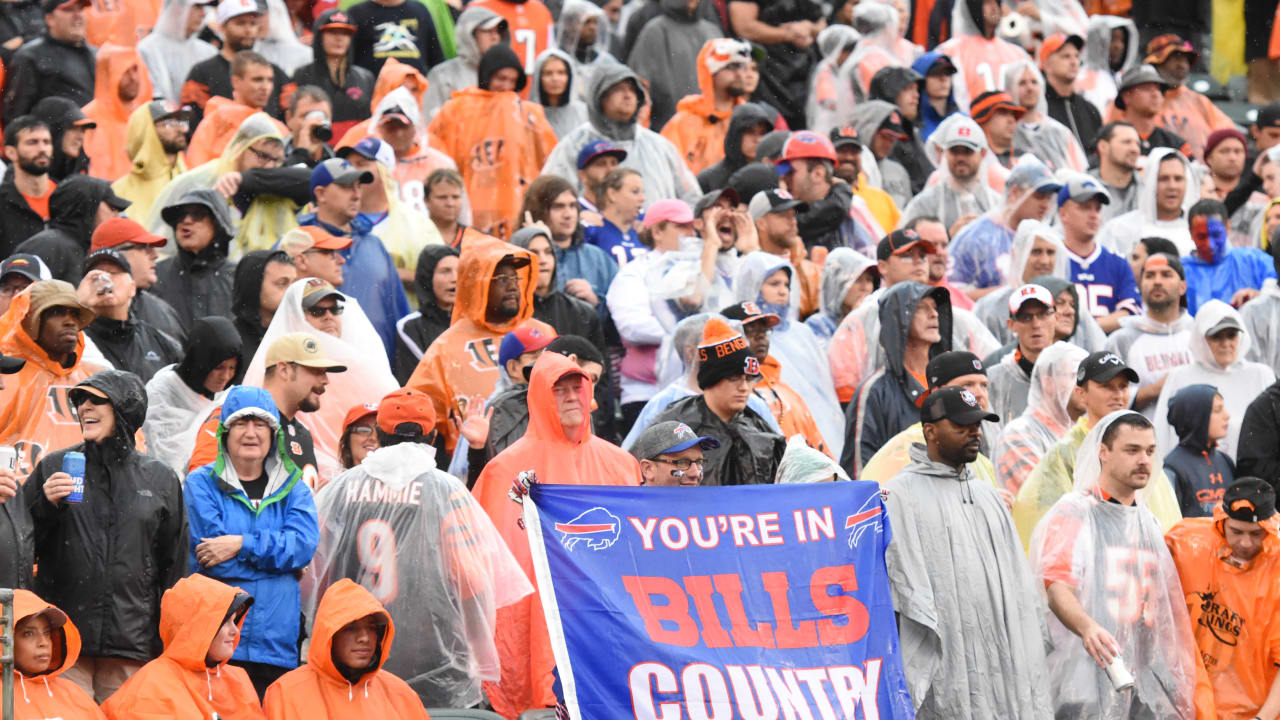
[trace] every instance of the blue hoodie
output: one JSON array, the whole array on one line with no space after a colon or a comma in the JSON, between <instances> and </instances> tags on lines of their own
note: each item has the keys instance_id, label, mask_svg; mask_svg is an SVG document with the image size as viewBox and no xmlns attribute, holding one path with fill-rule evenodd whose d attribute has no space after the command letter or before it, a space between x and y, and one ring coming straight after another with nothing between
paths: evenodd
<instances>
[{"instance_id":1,"label":"blue hoodie","mask_svg":"<svg viewBox=\"0 0 1280 720\"><path fill-rule=\"evenodd\" d=\"M1214 397L1220 395L1215 387L1205 384L1197 384L1185 387L1178 391L1169 402L1167 418L1179 437L1179 445L1164 458L1164 471L1173 484L1184 517L1212 517L1215 507L1220 504L1225 489L1233 482L1235 470L1232 460L1207 439Z\"/></svg>"},{"instance_id":2,"label":"blue hoodie","mask_svg":"<svg viewBox=\"0 0 1280 720\"><path fill-rule=\"evenodd\" d=\"M921 138L926 141L945 118L959 111L955 101L953 89L947 100L947 111L945 115L940 115L928 101L922 90L920 101L920 113L917 122L921 128ZM923 76L927 76L929 70L944 54L935 50L923 54L912 63L911 68Z\"/></svg>"}]
</instances>

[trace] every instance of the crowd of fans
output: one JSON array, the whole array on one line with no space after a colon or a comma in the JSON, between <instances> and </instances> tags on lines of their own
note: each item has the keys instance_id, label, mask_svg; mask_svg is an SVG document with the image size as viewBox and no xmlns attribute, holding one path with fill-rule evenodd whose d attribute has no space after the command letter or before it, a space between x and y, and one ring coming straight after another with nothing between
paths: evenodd
<instances>
[{"instance_id":1,"label":"crowd of fans","mask_svg":"<svg viewBox=\"0 0 1280 720\"><path fill-rule=\"evenodd\" d=\"M1280 478L1280 31L1265 4L1102 0L371 0L12 0L0 3L0 112L4 159L0 206L0 586L16 588L16 718L426 718L425 708L490 708L507 718L557 705L555 663L518 502L530 483L709 486L856 480L880 482L893 536L887 559L909 689L920 718L1280 718L1280 530L1274 489Z\"/></svg>"}]
</instances>

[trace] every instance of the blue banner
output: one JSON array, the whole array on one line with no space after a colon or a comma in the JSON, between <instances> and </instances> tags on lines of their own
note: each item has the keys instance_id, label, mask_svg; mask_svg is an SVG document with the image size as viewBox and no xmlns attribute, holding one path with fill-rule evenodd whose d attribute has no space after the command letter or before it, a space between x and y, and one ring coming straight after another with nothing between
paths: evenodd
<instances>
[{"instance_id":1,"label":"blue banner","mask_svg":"<svg viewBox=\"0 0 1280 720\"><path fill-rule=\"evenodd\" d=\"M677 488L534 485L523 512L567 708L576 720L631 718L646 720L865 720L914 718L913 705L906 687L884 554L892 535L876 482L837 482L804 485Z\"/></svg>"}]
</instances>

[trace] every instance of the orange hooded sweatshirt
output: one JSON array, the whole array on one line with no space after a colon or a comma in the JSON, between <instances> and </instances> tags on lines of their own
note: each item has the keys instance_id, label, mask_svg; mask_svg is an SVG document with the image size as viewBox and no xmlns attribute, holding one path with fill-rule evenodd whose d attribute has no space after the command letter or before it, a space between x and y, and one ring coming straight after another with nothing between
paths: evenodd
<instances>
[{"instance_id":1,"label":"orange hooded sweatshirt","mask_svg":"<svg viewBox=\"0 0 1280 720\"><path fill-rule=\"evenodd\" d=\"M114 182L131 172L133 166L126 149L127 130L132 111L152 101L153 87L145 64L135 48L108 44L99 49L96 58L95 99L83 108L85 115L97 125L86 133L84 151L90 159L90 175ZM133 101L126 103L120 99L118 92L121 79L133 66L138 68L138 91Z\"/></svg>"},{"instance_id":2,"label":"orange hooded sweatshirt","mask_svg":"<svg viewBox=\"0 0 1280 720\"><path fill-rule=\"evenodd\" d=\"M558 140L540 105L522 100L516 92L495 92L474 86L457 91L439 110L428 126L428 134L431 146L445 153L454 161L463 177L473 216L473 224L478 230L502 239L508 238L520 225L519 213L527 187L538 175Z\"/></svg>"},{"instance_id":3,"label":"orange hooded sweatshirt","mask_svg":"<svg viewBox=\"0 0 1280 720\"><path fill-rule=\"evenodd\" d=\"M721 111L715 109L713 77L707 65L707 60L715 44L722 39L718 38L706 42L699 52L697 60L697 77L700 94L686 96L678 101L676 112L661 130L661 135L674 144L692 171L696 174L724 158L724 142L733 108ZM745 102L747 98L739 98L734 100L734 106Z\"/></svg>"},{"instance_id":4,"label":"orange hooded sweatshirt","mask_svg":"<svg viewBox=\"0 0 1280 720\"><path fill-rule=\"evenodd\" d=\"M264 700L267 717L273 720L429 720L429 716L417 694L404 680L381 668L389 657L395 632L392 617L368 590L345 577L330 586L325 592L317 608L307 663L285 674L268 688ZM386 624L376 659L377 668L364 674L353 685L337 668L332 658L333 636L347 624L373 614L382 616Z\"/></svg>"},{"instance_id":5,"label":"orange hooded sweatshirt","mask_svg":"<svg viewBox=\"0 0 1280 720\"><path fill-rule=\"evenodd\" d=\"M371 116L375 111L382 100L390 91L405 85L415 96L420 106L429 86L426 77L418 70L393 58L389 58L384 64L379 72L371 98L370 108ZM341 135L337 144L332 146L336 149L354 145L371 133L370 118L351 126L345 133Z\"/></svg>"},{"instance_id":6,"label":"orange hooded sweatshirt","mask_svg":"<svg viewBox=\"0 0 1280 720\"><path fill-rule=\"evenodd\" d=\"M163 0L110 0L106 2L92 3L85 8L85 19L86 39L89 45L100 48L107 44L131 47L135 47L139 41L150 33L156 22Z\"/></svg>"},{"instance_id":7,"label":"orange hooded sweatshirt","mask_svg":"<svg viewBox=\"0 0 1280 720\"><path fill-rule=\"evenodd\" d=\"M69 369L52 360L33 338L39 332L37 315L49 307L37 299L36 313L30 313L31 292L37 283L15 296L8 310L0 319L0 354L27 360L25 365L17 374L6 377L4 390L0 390L0 444L14 447L17 452L17 471L24 475L31 472L44 453L82 442L81 428L66 396L70 389L103 367L80 360L84 351L84 335L80 332L75 351L75 361ZM73 291L70 285L61 281L53 281L65 286L64 291ZM92 313L85 311L85 324L92 319Z\"/></svg>"},{"instance_id":8,"label":"orange hooded sweatshirt","mask_svg":"<svg viewBox=\"0 0 1280 720\"><path fill-rule=\"evenodd\" d=\"M44 720L48 718L60 718L64 720L104 720L105 716L94 701L78 685L60 676L77 662L81 646L80 636L76 627L61 610L46 602L30 591L18 589L14 591L14 625L39 614L45 614L54 626L52 666L46 673L28 677L15 667L14 710L15 720Z\"/></svg>"},{"instance_id":9,"label":"orange hooded sweatshirt","mask_svg":"<svg viewBox=\"0 0 1280 720\"><path fill-rule=\"evenodd\" d=\"M526 435L487 463L472 491L532 582L535 578L526 531L518 524L521 508L506 495L520 471L534 470L538 482L546 484L609 485L633 486L641 483L639 463L631 454L591 433L589 414L583 435L576 442L566 437L560 424L553 387L561 378L575 374L584 375L581 369L566 356L545 352L533 366L528 393L529 423ZM533 594L498 611L496 642L502 667L500 684L485 684L493 709L507 718L515 718L526 709L552 706L556 703L552 687L555 662L537 589ZM581 406L589 413L592 396L591 383L586 382L580 395Z\"/></svg>"},{"instance_id":10,"label":"orange hooded sweatshirt","mask_svg":"<svg viewBox=\"0 0 1280 720\"><path fill-rule=\"evenodd\" d=\"M192 137L186 155L187 162L190 167L197 167L209 161L219 158L246 119L255 114L263 111L226 97L212 96L206 104L203 118ZM272 122L283 137L288 137L291 133L283 123L271 118Z\"/></svg>"},{"instance_id":11,"label":"orange hooded sweatshirt","mask_svg":"<svg viewBox=\"0 0 1280 720\"><path fill-rule=\"evenodd\" d=\"M459 403L485 402L492 393L502 370L497 361L499 346L505 333L522 326L532 326L545 333L556 334L550 326L532 318L537 266L536 258L526 250L489 237L479 237L468 240L460 256L457 295L449 328L428 347L406 386L424 392L431 398L436 410L437 430L446 438L447 448L451 453L457 441L457 433L449 417L457 413ZM515 271L520 279L520 310L512 320L492 324L486 318L491 280L498 263L508 257L523 259L527 263Z\"/></svg>"},{"instance_id":12,"label":"orange hooded sweatshirt","mask_svg":"<svg viewBox=\"0 0 1280 720\"><path fill-rule=\"evenodd\" d=\"M1188 518L1171 527L1165 539L1180 576L1200 660L1196 671L1206 671L1207 677L1196 684L1197 718L1221 718L1225 720L1247 720L1254 717L1267 697L1280 665L1280 622L1274 621L1280 611L1280 516L1274 516L1260 523L1266 532L1260 554L1242 567L1229 560L1232 552L1224 537L1225 511L1218 505L1212 518Z\"/></svg>"},{"instance_id":13,"label":"orange hooded sweatshirt","mask_svg":"<svg viewBox=\"0 0 1280 720\"><path fill-rule=\"evenodd\" d=\"M206 662L208 650L241 589L201 575L191 575L179 581L162 596L159 632L165 648L160 657L146 664L102 705L108 720L209 720L215 712L221 720L264 720L265 716L247 673L241 668L222 663L209 667ZM242 613L238 625L244 625Z\"/></svg>"}]
</instances>

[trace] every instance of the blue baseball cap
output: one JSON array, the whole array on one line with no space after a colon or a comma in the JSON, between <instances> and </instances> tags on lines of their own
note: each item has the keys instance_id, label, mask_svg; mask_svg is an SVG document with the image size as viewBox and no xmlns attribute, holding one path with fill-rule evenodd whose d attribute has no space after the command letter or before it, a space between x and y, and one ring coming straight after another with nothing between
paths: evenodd
<instances>
[{"instance_id":1,"label":"blue baseball cap","mask_svg":"<svg viewBox=\"0 0 1280 720\"><path fill-rule=\"evenodd\" d=\"M1111 200L1109 193L1103 185L1091 176L1076 173L1061 188L1058 193L1058 206L1064 205L1067 200L1071 200L1081 203L1087 202L1096 197L1100 198L1102 204L1109 204Z\"/></svg>"},{"instance_id":2,"label":"blue baseball cap","mask_svg":"<svg viewBox=\"0 0 1280 720\"><path fill-rule=\"evenodd\" d=\"M517 358L526 353L542 350L555 339L556 335L543 332L533 327L522 327L509 332L504 336L500 345L498 358L500 366L505 367L508 362Z\"/></svg>"},{"instance_id":3,"label":"blue baseball cap","mask_svg":"<svg viewBox=\"0 0 1280 720\"><path fill-rule=\"evenodd\" d=\"M1021 187L1031 188L1036 192L1058 192L1063 184L1057 180L1050 169L1043 163L1032 156L1023 156L1014 165L1006 180L1006 185L1015 185Z\"/></svg>"},{"instance_id":4,"label":"blue baseball cap","mask_svg":"<svg viewBox=\"0 0 1280 720\"><path fill-rule=\"evenodd\" d=\"M339 158L330 158L314 166L310 178L310 187L313 195L316 188L334 183L342 185L349 185L357 183L368 184L373 182L374 178L371 172L358 170L347 161Z\"/></svg>"},{"instance_id":5,"label":"blue baseball cap","mask_svg":"<svg viewBox=\"0 0 1280 720\"><path fill-rule=\"evenodd\" d=\"M620 163L627 157L627 152L621 148L615 146L605 139L598 139L588 144L579 152L577 160L577 169L582 170L599 157L610 155L615 156Z\"/></svg>"}]
</instances>

